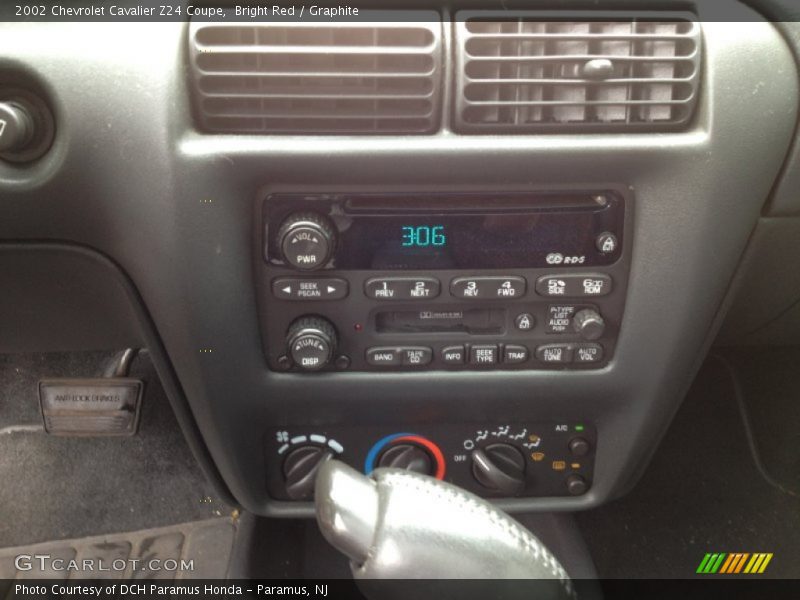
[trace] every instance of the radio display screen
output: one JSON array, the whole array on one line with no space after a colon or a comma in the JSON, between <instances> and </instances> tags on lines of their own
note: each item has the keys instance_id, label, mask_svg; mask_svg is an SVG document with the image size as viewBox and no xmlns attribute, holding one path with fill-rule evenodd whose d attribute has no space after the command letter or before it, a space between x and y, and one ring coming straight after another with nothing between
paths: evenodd
<instances>
[{"instance_id":1,"label":"radio display screen","mask_svg":"<svg viewBox=\"0 0 800 600\"><path fill-rule=\"evenodd\" d=\"M493 206L489 201L483 206L456 207L443 210L421 209L422 203L405 207L399 199L389 208L374 210L366 200L355 210L347 210L351 206L344 202L333 209L324 211L337 226L337 241L330 267L335 269L354 270L500 269L557 266L590 266L611 264L620 257L620 247L609 253L600 253L595 245L599 235L611 231L621 242L624 209L621 198L609 194L604 203L550 202L530 203L523 207ZM297 211L297 203L292 202L292 208ZM436 206L432 201L424 207Z\"/></svg>"}]
</instances>

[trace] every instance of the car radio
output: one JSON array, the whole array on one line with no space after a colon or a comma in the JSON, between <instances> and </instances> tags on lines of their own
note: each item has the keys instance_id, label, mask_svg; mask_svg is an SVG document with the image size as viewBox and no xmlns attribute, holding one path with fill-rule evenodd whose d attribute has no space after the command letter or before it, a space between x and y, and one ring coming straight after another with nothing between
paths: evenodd
<instances>
[{"instance_id":1,"label":"car radio","mask_svg":"<svg viewBox=\"0 0 800 600\"><path fill-rule=\"evenodd\" d=\"M307 372L339 370L360 371L438 369L582 369L603 367L612 356L624 305L627 274L625 223L631 202L618 190L445 194L272 194L264 199L259 298L266 356L272 370Z\"/></svg>"}]
</instances>

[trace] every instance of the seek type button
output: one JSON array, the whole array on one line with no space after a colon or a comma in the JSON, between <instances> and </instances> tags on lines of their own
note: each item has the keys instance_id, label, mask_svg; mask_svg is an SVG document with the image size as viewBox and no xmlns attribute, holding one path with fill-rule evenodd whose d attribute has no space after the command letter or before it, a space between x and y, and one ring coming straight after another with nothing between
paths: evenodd
<instances>
[{"instance_id":1,"label":"seek type button","mask_svg":"<svg viewBox=\"0 0 800 600\"><path fill-rule=\"evenodd\" d=\"M450 291L452 296L462 299L473 300L512 299L523 297L526 291L526 283L525 278L514 276L506 277L462 277L453 279L450 285Z\"/></svg>"},{"instance_id":2,"label":"seek type button","mask_svg":"<svg viewBox=\"0 0 800 600\"><path fill-rule=\"evenodd\" d=\"M273 281L272 287L273 293L277 298L289 300L338 300L346 297L348 293L348 281L341 279L309 279L281 278Z\"/></svg>"},{"instance_id":3,"label":"seek type button","mask_svg":"<svg viewBox=\"0 0 800 600\"><path fill-rule=\"evenodd\" d=\"M478 366L485 366L496 365L498 362L498 345L475 345L470 348L470 364Z\"/></svg>"},{"instance_id":4,"label":"seek type button","mask_svg":"<svg viewBox=\"0 0 800 600\"><path fill-rule=\"evenodd\" d=\"M535 288L538 295L549 297L595 297L610 294L612 287L612 280L610 276L603 274L578 275L574 274L564 274L540 277L536 282Z\"/></svg>"}]
</instances>

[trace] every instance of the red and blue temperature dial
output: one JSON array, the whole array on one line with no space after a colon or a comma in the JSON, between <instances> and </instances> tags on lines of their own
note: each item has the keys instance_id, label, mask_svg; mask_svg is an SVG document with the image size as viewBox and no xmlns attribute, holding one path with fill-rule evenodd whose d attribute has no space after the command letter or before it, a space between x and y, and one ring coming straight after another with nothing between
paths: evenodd
<instances>
[{"instance_id":1,"label":"red and blue temperature dial","mask_svg":"<svg viewBox=\"0 0 800 600\"><path fill-rule=\"evenodd\" d=\"M398 467L430 475L440 480L444 479L446 467L444 456L440 448L431 440L413 433L397 433L386 436L374 444L366 456L364 467L364 471L368 476L376 467Z\"/></svg>"}]
</instances>

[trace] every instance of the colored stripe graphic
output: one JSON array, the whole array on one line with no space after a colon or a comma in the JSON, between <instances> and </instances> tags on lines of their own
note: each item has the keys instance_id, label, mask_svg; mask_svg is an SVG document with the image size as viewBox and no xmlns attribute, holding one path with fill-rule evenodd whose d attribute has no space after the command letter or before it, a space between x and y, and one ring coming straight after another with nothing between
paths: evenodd
<instances>
[{"instance_id":1,"label":"colored stripe graphic","mask_svg":"<svg viewBox=\"0 0 800 600\"><path fill-rule=\"evenodd\" d=\"M765 572L767 566L773 557L773 553L706 553L698 567L695 573L702 574L760 574Z\"/></svg>"}]
</instances>

